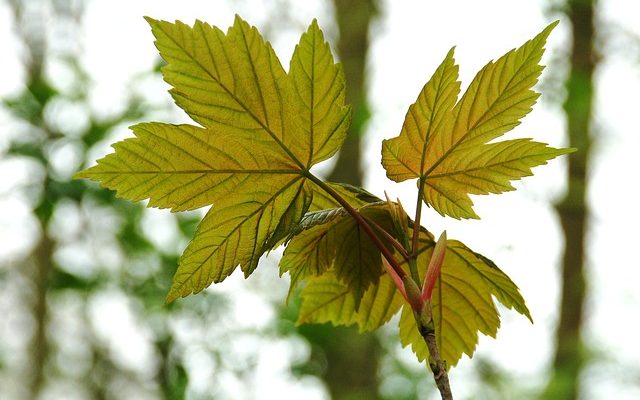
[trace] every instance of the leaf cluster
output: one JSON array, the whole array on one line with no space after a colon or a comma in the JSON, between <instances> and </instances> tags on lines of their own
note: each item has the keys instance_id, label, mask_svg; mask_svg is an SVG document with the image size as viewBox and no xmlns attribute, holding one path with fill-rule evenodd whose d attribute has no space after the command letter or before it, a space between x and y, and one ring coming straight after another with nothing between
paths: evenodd
<instances>
[{"instance_id":1,"label":"leaf cluster","mask_svg":"<svg viewBox=\"0 0 640 400\"><path fill-rule=\"evenodd\" d=\"M199 20L192 26L147 18L166 66L161 71L175 101L198 125L176 125L153 122L132 126L134 137L112 145L116 151L75 176L92 179L132 201L149 199L149 206L181 211L211 206L182 256L166 300L170 302L197 292L228 277L238 267L249 277L263 254L286 243L279 273L291 275L291 295L299 292L302 302L298 323L330 322L339 325L356 325L363 331L375 330L402 310L399 329L403 345L410 345L421 361L429 356L402 286L393 274L409 270L419 283L425 275L435 244L433 235L419 225L422 202L444 215L459 218L477 218L469 195L500 193L514 189L510 182L532 174L530 169L568 151L526 139L494 141L519 124L539 96L532 89L543 68L539 63L546 39L556 23L550 25L533 39L484 66L459 100L460 84L452 48L409 110L399 135L382 143L382 163L390 179L398 182L415 178L418 190L418 213L412 221L398 203L382 200L360 188L323 181L310 172L314 165L336 154L343 142L350 123L350 108L345 102L345 80L340 64L336 64L317 22L313 21L296 46L287 72L259 31L238 17L226 33ZM448 365L455 365L463 353L472 356L480 332L494 337L501 321L493 299L532 319L517 286L492 262L456 240L446 241L446 255L430 301L438 345ZM387 270L383 261L393 265L394 271Z\"/></svg>"}]
</instances>

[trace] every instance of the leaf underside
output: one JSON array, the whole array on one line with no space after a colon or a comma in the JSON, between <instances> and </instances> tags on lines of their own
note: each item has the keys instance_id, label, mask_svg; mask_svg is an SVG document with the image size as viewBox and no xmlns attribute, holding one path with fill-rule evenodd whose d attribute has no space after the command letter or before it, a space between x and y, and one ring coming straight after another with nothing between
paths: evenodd
<instances>
[{"instance_id":1,"label":"leaf underside","mask_svg":"<svg viewBox=\"0 0 640 400\"><path fill-rule=\"evenodd\" d=\"M545 163L549 160L575 149L556 149L529 139L520 139L492 142L520 124L520 120L530 112L539 95L532 89L543 69L539 64L547 37L558 22L554 22L521 47L510 51L496 61L490 62L478 72L465 93L458 102L460 84L452 48L408 110L400 135L382 142L382 163L390 179L399 182L409 179L416 179L423 200L441 214L457 218L479 218L473 210L470 194L483 195L514 190L511 181L532 175L531 168Z\"/></svg>"},{"instance_id":2,"label":"leaf underside","mask_svg":"<svg viewBox=\"0 0 640 400\"><path fill-rule=\"evenodd\" d=\"M359 309L360 302L369 287L377 284L383 272L381 253L356 222L341 207L308 214L302 221L303 230L290 240L280 262L280 274L289 273L291 277L291 293L301 280L307 280L311 277L319 277L330 272L340 284L346 286L354 302L355 311ZM389 230L392 223L386 207L381 201L364 205L358 209L364 217Z\"/></svg>"},{"instance_id":3,"label":"leaf underside","mask_svg":"<svg viewBox=\"0 0 640 400\"><path fill-rule=\"evenodd\" d=\"M386 323L402 308L400 323L400 338L403 346L410 346L421 362L428 358L428 351L423 339L418 332L411 307L407 305L388 274L381 275L377 283L369 284L357 305L354 290L339 278L333 269L333 260L337 259L336 251L345 251L326 246L325 242L331 240L333 235L342 238L333 228L337 218L323 224L317 225L295 237L285 252L281 264L281 273L288 272L292 275L292 287L302 285L301 297L302 301L298 323L319 323L330 322L336 325L357 325L360 331L371 331ZM516 285L489 259L474 252L458 241L448 240L445 260L433 293L432 306L437 341L443 358L449 366L455 366L464 353L471 357L478 343L478 332L495 338L500 323L500 317L493 299L531 319L530 313ZM419 272L423 278L435 244L433 237L428 231L422 231L418 260Z\"/></svg>"},{"instance_id":4,"label":"leaf underside","mask_svg":"<svg viewBox=\"0 0 640 400\"><path fill-rule=\"evenodd\" d=\"M508 308L513 309L532 320L530 313L516 285L490 260L474 252L458 241L448 239L445 259L440 276L433 291L432 304L433 319L436 330L436 342L439 347L442 359L446 361L448 366L455 366L463 355L472 356L478 343L478 332L495 338L500 324L500 317L494 302L494 298ZM420 361L427 359L429 354L426 345L417 328L411 308L405 305L402 311L399 325L401 342L404 347L409 345ZM423 267L420 272L422 278L426 270L426 266L433 250L434 243L430 240L423 242L423 251L419 257L418 265Z\"/></svg>"},{"instance_id":5,"label":"leaf underside","mask_svg":"<svg viewBox=\"0 0 640 400\"><path fill-rule=\"evenodd\" d=\"M149 198L149 206L181 211L213 205L200 224L194 237L182 255L167 301L201 291L212 283L223 281L239 265L247 277L255 268L261 255L282 243L312 205L315 188L307 178L309 169L315 164L332 156L343 142L350 122L350 109L346 105L343 73L333 58L316 21L311 24L294 51L289 72L285 72L269 43L264 41L259 32L237 16L235 24L226 32L199 21L192 26L147 18L156 39L155 44L167 64L162 70L164 79L172 86L170 92L177 105L201 126L148 123L132 127L135 138L125 140L114 145L115 152L98 161L97 165L79 173L75 177L94 179L124 198L135 201Z\"/></svg>"}]
</instances>

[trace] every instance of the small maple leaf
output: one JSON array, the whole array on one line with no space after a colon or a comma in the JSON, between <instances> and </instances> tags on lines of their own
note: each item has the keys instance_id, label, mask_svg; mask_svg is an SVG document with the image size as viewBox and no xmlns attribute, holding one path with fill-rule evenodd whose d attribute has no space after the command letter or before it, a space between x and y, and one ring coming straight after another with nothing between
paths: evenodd
<instances>
[{"instance_id":1,"label":"small maple leaf","mask_svg":"<svg viewBox=\"0 0 640 400\"><path fill-rule=\"evenodd\" d=\"M501 304L518 312L531 320L531 315L519 290L515 283L489 259L473 251L457 240L447 240L444 260L440 271L439 278L435 280L431 298L431 313L435 328L436 341L443 359L450 366L455 366L464 353L472 357L478 342L478 332L495 338L500 324L500 316L493 299L497 299ZM427 359L429 353L425 343L417 328L413 309L408 305L404 305L399 323L402 346L410 346L420 361ZM418 260L421 278L426 276L429 262L433 257L436 244L431 236L423 235Z\"/></svg>"},{"instance_id":2,"label":"small maple leaf","mask_svg":"<svg viewBox=\"0 0 640 400\"><path fill-rule=\"evenodd\" d=\"M454 61L452 48L414 102L409 108L400 135L382 142L382 162L389 178L397 182L417 178L419 191L425 201L441 214L457 218L479 218L473 210L469 194L500 193L514 189L510 182L532 174L531 168L575 149L556 149L529 139L518 139L491 143L519 124L521 119L530 112L539 95L531 89L544 68L538 64L542 56L547 36L556 25L556 21L518 49L509 51L495 62L490 62L480 70L461 99L457 101L460 85L457 66Z\"/></svg>"}]
</instances>

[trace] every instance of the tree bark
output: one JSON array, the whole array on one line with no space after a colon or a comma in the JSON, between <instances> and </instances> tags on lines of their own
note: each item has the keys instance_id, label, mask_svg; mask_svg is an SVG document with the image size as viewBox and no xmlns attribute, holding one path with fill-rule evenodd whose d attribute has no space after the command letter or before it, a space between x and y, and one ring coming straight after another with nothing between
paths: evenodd
<instances>
[{"instance_id":1,"label":"tree bark","mask_svg":"<svg viewBox=\"0 0 640 400\"><path fill-rule=\"evenodd\" d=\"M369 27L371 19L376 13L376 8L373 0L334 0L335 14L340 34L338 45L338 54L344 70L347 84L346 91L347 102L353 106L352 115L352 123L345 142L338 155L336 164L329 176L329 180L356 185L362 185L361 152L361 141L364 125L369 117L366 89L366 59L369 47Z\"/></svg>"},{"instance_id":2,"label":"tree bark","mask_svg":"<svg viewBox=\"0 0 640 400\"><path fill-rule=\"evenodd\" d=\"M569 156L569 182L567 195L556 207L560 217L565 239L565 246L562 269L560 316L556 332L556 349L553 364L553 374L542 398L574 400L578 398L580 373L584 362L582 351L581 332L586 289L584 260L585 246L585 234L588 218L588 211L586 203L588 161L591 143L590 132L592 111L593 75L596 64L594 53L594 0L569 0L567 6L567 14L572 24L573 47L570 59L570 74L566 83L567 97L564 104L567 120L570 146L579 150Z\"/></svg>"}]
</instances>

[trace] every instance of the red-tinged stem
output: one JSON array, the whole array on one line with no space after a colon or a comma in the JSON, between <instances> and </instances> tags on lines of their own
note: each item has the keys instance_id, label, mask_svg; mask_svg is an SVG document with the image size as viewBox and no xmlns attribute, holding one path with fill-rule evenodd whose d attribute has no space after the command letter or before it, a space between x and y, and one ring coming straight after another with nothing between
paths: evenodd
<instances>
[{"instance_id":1,"label":"red-tinged stem","mask_svg":"<svg viewBox=\"0 0 640 400\"><path fill-rule=\"evenodd\" d=\"M406 273L401 267L389 249L385 245L380 238L374 231L374 230L364 217L329 185L309 172L305 176L336 200L354 219L363 230L370 238L397 275L401 278L406 277Z\"/></svg>"},{"instance_id":2,"label":"red-tinged stem","mask_svg":"<svg viewBox=\"0 0 640 400\"><path fill-rule=\"evenodd\" d=\"M378 224L374 221L367 217L363 215L363 216L372 227L376 229L379 233L386 238L400 254L406 262L409 262L410 257L406 250L398 240L385 230Z\"/></svg>"},{"instance_id":3,"label":"red-tinged stem","mask_svg":"<svg viewBox=\"0 0 640 400\"><path fill-rule=\"evenodd\" d=\"M405 290L404 285L402 280L384 257L382 257L383 266L387 272L391 277L395 285L402 295L407 303L410 303Z\"/></svg>"}]
</instances>

